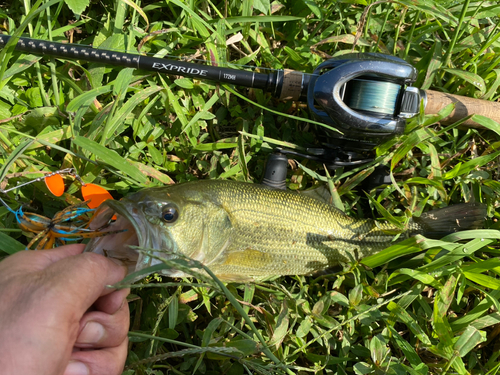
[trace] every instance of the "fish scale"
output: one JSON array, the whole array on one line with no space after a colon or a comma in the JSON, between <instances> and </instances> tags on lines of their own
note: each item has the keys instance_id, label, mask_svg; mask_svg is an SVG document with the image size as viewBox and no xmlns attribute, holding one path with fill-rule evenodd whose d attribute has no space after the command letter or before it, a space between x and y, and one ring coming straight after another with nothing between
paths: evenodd
<instances>
[{"instance_id":1,"label":"fish scale","mask_svg":"<svg viewBox=\"0 0 500 375\"><path fill-rule=\"evenodd\" d=\"M392 225L368 219L357 220L349 217L335 207L305 195L290 191L276 190L258 184L221 180L203 180L182 184L146 189L130 195L118 201L105 201L92 222L99 226L110 217L109 208L119 216L119 220L109 226L109 230L122 231L123 223L128 221L135 230L135 242L125 233L119 233L90 241L86 250L107 254L116 254L127 259L134 259L133 250L126 249L129 244L149 249L154 249L157 256L170 259L183 255L197 260L209 267L219 278L227 280L245 280L280 275L307 274L345 262L354 261L375 253L394 243L395 234L399 232L398 241L418 233L440 236L450 232L482 226L486 208L479 204L462 204L432 211L410 220L404 231ZM135 255L137 270L160 262L144 254ZM172 213L172 207L177 215L175 220L168 220L172 215L162 216L167 207ZM165 274L172 276L185 276L182 272L175 270L165 270Z\"/></svg>"},{"instance_id":2,"label":"fish scale","mask_svg":"<svg viewBox=\"0 0 500 375\"><path fill-rule=\"evenodd\" d=\"M256 276L268 275L272 272L279 274L305 274L337 264L369 255L387 247L394 236L369 235L371 231L380 232L372 220L363 220L356 222L334 207L297 193L270 189L257 185L238 183L231 183L232 190L227 190L228 182L206 184L202 182L213 197L219 201L229 214L235 229L234 243L227 251L228 257L219 264L211 265L211 270L219 274L242 274ZM396 227L385 224L381 226L387 230L396 230ZM361 233L365 239L358 240Z\"/></svg>"}]
</instances>

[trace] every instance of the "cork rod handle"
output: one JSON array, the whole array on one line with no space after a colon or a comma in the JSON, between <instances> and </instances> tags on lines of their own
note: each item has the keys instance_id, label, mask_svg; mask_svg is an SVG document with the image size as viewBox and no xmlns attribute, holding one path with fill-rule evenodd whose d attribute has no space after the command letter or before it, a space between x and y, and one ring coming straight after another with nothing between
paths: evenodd
<instances>
[{"instance_id":1,"label":"cork rod handle","mask_svg":"<svg viewBox=\"0 0 500 375\"><path fill-rule=\"evenodd\" d=\"M427 102L425 109L425 114L436 114L447 105L451 103L455 103L455 109L449 116L439 122L445 125L451 124L462 119L467 116L473 114L482 115L500 123L500 103L484 100L449 94L430 90L426 90ZM479 124L469 119L463 123L463 126L482 128Z\"/></svg>"}]
</instances>

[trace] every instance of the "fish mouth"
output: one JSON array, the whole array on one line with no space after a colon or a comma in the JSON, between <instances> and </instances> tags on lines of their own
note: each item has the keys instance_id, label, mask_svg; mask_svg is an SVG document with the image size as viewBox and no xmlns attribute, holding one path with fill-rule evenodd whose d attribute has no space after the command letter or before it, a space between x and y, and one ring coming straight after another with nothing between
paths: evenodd
<instances>
[{"instance_id":1,"label":"fish mouth","mask_svg":"<svg viewBox=\"0 0 500 375\"><path fill-rule=\"evenodd\" d=\"M141 200L136 197L132 199L123 199L119 201L107 200L98 207L89 225L89 229L103 235L92 238L85 248L85 252L94 252L110 258L118 259L127 266L129 274L163 262L158 257L166 260L176 258L175 253L176 246L174 241L160 229L152 225L148 221L143 213L144 203L136 204ZM173 269L161 270L164 275L172 277L179 277L187 275L181 271ZM149 252L138 252L136 248L147 250ZM143 273L140 278L147 275Z\"/></svg>"},{"instance_id":2,"label":"fish mouth","mask_svg":"<svg viewBox=\"0 0 500 375\"><path fill-rule=\"evenodd\" d=\"M102 236L92 238L85 248L85 252L94 252L112 258L120 260L127 266L129 274L135 271L149 266L151 262L151 258L137 252L134 247L147 248L152 247L146 241L144 220L139 214L139 210L127 203L111 200L107 200L100 205L96 211L89 225L89 229L102 233Z\"/></svg>"}]
</instances>

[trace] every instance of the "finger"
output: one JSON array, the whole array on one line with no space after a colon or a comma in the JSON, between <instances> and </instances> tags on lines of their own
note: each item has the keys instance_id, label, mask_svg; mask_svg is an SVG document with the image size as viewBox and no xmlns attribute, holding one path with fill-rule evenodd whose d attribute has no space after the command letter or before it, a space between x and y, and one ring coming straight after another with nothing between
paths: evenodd
<instances>
[{"instance_id":1,"label":"finger","mask_svg":"<svg viewBox=\"0 0 500 375\"><path fill-rule=\"evenodd\" d=\"M45 270L47 279L52 281L53 288L50 293L59 295L58 299L61 303L65 302L72 305L72 310L79 314L78 321L79 321L84 312L101 296L111 293L114 289L106 287L118 282L123 279L127 272L126 267L120 266L111 260L101 255L93 253L85 253L63 259L58 262L53 264ZM63 284L60 280L64 280Z\"/></svg>"},{"instance_id":2,"label":"finger","mask_svg":"<svg viewBox=\"0 0 500 375\"><path fill-rule=\"evenodd\" d=\"M115 347L97 350L79 351L72 352L70 362L63 375L119 375L122 373L127 355L127 349L128 339L126 338L120 345Z\"/></svg>"},{"instance_id":3,"label":"finger","mask_svg":"<svg viewBox=\"0 0 500 375\"><path fill-rule=\"evenodd\" d=\"M7 270L9 270L9 276L12 277L19 273L25 273L42 270L62 259L82 253L85 247L83 244L71 244L54 249L41 251L20 251L10 256L2 262L2 267Z\"/></svg>"},{"instance_id":4,"label":"finger","mask_svg":"<svg viewBox=\"0 0 500 375\"><path fill-rule=\"evenodd\" d=\"M113 314L121 308L126 301L126 297L130 292L130 288L123 289L117 290L107 295L101 297L97 299L93 306L96 310L104 312L108 314Z\"/></svg>"},{"instance_id":5,"label":"finger","mask_svg":"<svg viewBox=\"0 0 500 375\"><path fill-rule=\"evenodd\" d=\"M54 263L70 256L81 254L85 248L85 244L69 244L71 245L66 245L53 249L36 252L42 255L40 256L44 256L52 263Z\"/></svg>"},{"instance_id":6,"label":"finger","mask_svg":"<svg viewBox=\"0 0 500 375\"><path fill-rule=\"evenodd\" d=\"M128 304L125 302L118 311L111 315L98 311L89 312L84 315L80 324L81 330L76 340L75 347L82 348L101 348L118 346L127 336L130 323L130 318Z\"/></svg>"}]
</instances>

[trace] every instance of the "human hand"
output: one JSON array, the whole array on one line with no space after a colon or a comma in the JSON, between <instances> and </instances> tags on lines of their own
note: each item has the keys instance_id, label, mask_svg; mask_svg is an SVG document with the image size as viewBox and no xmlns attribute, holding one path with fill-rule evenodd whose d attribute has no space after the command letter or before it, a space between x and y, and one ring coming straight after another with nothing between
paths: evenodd
<instances>
[{"instance_id":1,"label":"human hand","mask_svg":"<svg viewBox=\"0 0 500 375\"><path fill-rule=\"evenodd\" d=\"M94 253L82 253L85 245L68 245L52 250L19 252L0 262L0 368L3 375L110 375L121 374L127 354L127 333L129 326L129 311L126 299L129 289L117 290L106 287L122 280L126 274L126 268L118 265L109 259Z\"/></svg>"}]
</instances>

